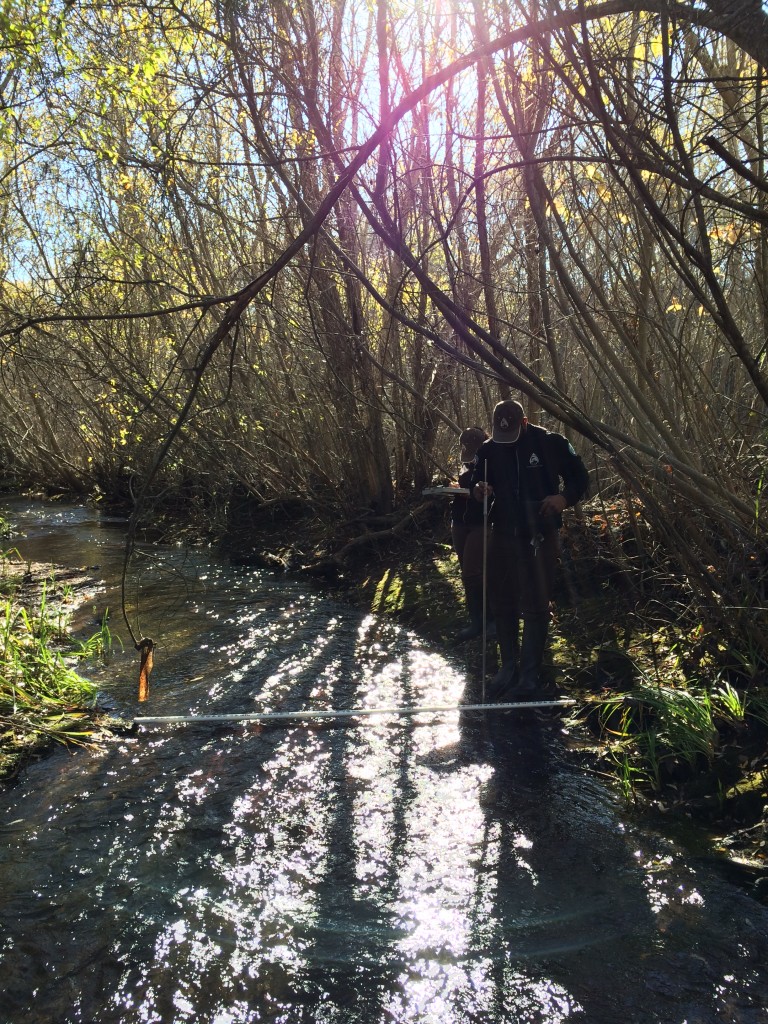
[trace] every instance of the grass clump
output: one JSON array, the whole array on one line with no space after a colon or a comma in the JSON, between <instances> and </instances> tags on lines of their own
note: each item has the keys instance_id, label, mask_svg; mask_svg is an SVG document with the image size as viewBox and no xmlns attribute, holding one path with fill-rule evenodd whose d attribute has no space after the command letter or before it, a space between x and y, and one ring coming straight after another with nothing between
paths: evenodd
<instances>
[{"instance_id":1,"label":"grass clump","mask_svg":"<svg viewBox=\"0 0 768 1024\"><path fill-rule=\"evenodd\" d=\"M92 714L95 686L76 672L71 662L97 654L106 655L111 639L104 623L100 632L84 644L71 645L66 634L67 615L60 606L49 601L47 583L43 583L39 609L33 611L10 596L0 600L0 778L9 778L33 755L56 743L69 744L84 744L97 730Z\"/></svg>"},{"instance_id":2,"label":"grass clump","mask_svg":"<svg viewBox=\"0 0 768 1024\"><path fill-rule=\"evenodd\" d=\"M765 732L768 725L768 695L758 690L744 695L726 681L708 688L700 685L671 686L642 680L627 692L604 698L599 702L596 715L599 733L625 798L635 800L646 796L662 807L666 801L684 803L707 789L721 790L736 781L747 752L753 745L761 763L765 763Z\"/></svg>"}]
</instances>

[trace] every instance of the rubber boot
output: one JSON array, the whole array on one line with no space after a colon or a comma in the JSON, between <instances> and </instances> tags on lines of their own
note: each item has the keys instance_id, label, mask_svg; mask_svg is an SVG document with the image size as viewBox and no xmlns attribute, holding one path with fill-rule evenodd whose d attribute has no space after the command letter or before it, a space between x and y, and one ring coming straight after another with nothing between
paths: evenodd
<instances>
[{"instance_id":1,"label":"rubber boot","mask_svg":"<svg viewBox=\"0 0 768 1024\"><path fill-rule=\"evenodd\" d=\"M455 638L454 643L458 645L482 635L483 629L483 597L482 586L476 587L471 585L465 585L465 595L467 611L470 619L470 624L459 632ZM486 617L486 635L490 637L495 636L496 627L492 617Z\"/></svg>"},{"instance_id":2,"label":"rubber boot","mask_svg":"<svg viewBox=\"0 0 768 1024\"><path fill-rule=\"evenodd\" d=\"M518 680L509 697L516 699L525 699L526 695L534 695L539 693L541 689L540 673L547 639L549 623L549 613L528 615L524 617L522 639L520 655L520 670Z\"/></svg>"},{"instance_id":3,"label":"rubber boot","mask_svg":"<svg viewBox=\"0 0 768 1024\"><path fill-rule=\"evenodd\" d=\"M466 606L470 622L468 626L461 630L455 637L455 644L460 644L482 635L483 617L483 599L482 588L467 586L465 590Z\"/></svg>"},{"instance_id":4,"label":"rubber boot","mask_svg":"<svg viewBox=\"0 0 768 1024\"><path fill-rule=\"evenodd\" d=\"M516 686L518 677L519 627L519 617L503 618L497 615L496 622L501 668L490 682L486 691L487 698L491 701L502 701L510 689Z\"/></svg>"}]
</instances>

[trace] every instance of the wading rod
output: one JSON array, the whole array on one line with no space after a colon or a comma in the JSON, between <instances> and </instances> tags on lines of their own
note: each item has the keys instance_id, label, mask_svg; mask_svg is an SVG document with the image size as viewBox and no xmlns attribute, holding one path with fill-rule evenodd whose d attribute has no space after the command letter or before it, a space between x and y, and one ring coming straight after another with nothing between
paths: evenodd
<instances>
[{"instance_id":1,"label":"wading rod","mask_svg":"<svg viewBox=\"0 0 768 1024\"><path fill-rule=\"evenodd\" d=\"M429 713L434 714L450 712L502 711L562 707L577 704L576 699L549 700L517 702L513 703L432 705L427 706L313 710L251 713L151 716L135 717L132 722L136 725L167 724L287 721L295 720L330 719L346 719L376 715L412 716Z\"/></svg>"},{"instance_id":2,"label":"wading rod","mask_svg":"<svg viewBox=\"0 0 768 1024\"><path fill-rule=\"evenodd\" d=\"M482 574L482 667L481 671L482 687L481 695L483 703L485 703L487 646L487 568L488 546L488 506L487 483L488 457L486 452L486 458L484 464L483 522ZM470 493L470 499L474 498Z\"/></svg>"}]
</instances>

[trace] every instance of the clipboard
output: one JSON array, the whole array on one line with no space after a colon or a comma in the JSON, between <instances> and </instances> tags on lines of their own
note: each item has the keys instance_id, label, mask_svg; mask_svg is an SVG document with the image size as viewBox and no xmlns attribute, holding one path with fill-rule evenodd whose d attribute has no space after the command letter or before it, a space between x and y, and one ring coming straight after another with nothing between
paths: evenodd
<instances>
[{"instance_id":1,"label":"clipboard","mask_svg":"<svg viewBox=\"0 0 768 1024\"><path fill-rule=\"evenodd\" d=\"M447 497L454 497L458 496L465 497L470 497L470 491L468 488L447 486L437 486L433 487L425 488L421 491L423 496Z\"/></svg>"}]
</instances>

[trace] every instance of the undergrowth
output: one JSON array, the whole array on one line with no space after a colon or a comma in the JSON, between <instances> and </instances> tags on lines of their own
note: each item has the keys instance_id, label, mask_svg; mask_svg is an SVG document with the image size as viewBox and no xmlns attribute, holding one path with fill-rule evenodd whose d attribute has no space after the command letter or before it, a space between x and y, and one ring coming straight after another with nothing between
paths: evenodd
<instances>
[{"instance_id":1,"label":"undergrowth","mask_svg":"<svg viewBox=\"0 0 768 1024\"><path fill-rule=\"evenodd\" d=\"M91 710L95 694L95 686L79 675L74 666L83 659L108 655L112 642L106 615L99 630L85 642L72 642L66 632L68 613L64 610L69 594L67 586L62 588L53 602L49 596L55 584L54 576L43 583L42 595L34 610L18 602L15 593L24 575L10 553L0 553L4 597L0 601L0 778L11 776L28 757L53 743L80 744L88 742L96 730Z\"/></svg>"}]
</instances>

